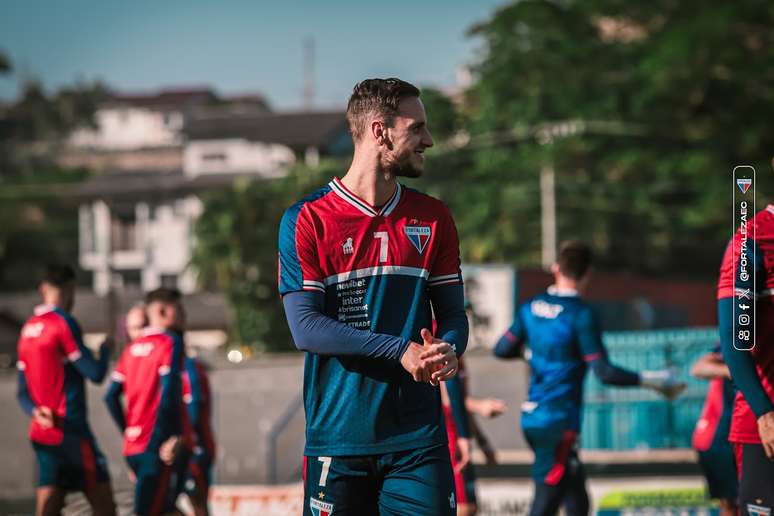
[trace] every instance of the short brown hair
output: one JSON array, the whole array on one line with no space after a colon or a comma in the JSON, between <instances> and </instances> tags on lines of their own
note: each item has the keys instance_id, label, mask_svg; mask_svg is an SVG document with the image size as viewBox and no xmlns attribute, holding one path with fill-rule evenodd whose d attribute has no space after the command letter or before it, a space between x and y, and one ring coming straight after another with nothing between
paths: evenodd
<instances>
[{"instance_id":1,"label":"short brown hair","mask_svg":"<svg viewBox=\"0 0 774 516\"><path fill-rule=\"evenodd\" d=\"M385 79L367 79L355 85L347 106L346 117L353 140L358 141L365 133L368 114L382 117L389 127L392 123L392 119L397 113L399 101L407 97L419 97L420 91L417 87L405 81L395 78Z\"/></svg>"},{"instance_id":2,"label":"short brown hair","mask_svg":"<svg viewBox=\"0 0 774 516\"><path fill-rule=\"evenodd\" d=\"M42 283L48 283L56 287L61 288L70 283L75 281L76 277L74 269L70 265L53 263L46 265L44 274L42 278Z\"/></svg>"},{"instance_id":3,"label":"short brown hair","mask_svg":"<svg viewBox=\"0 0 774 516\"><path fill-rule=\"evenodd\" d=\"M569 240L561 243L559 250L558 265L561 273L567 277L576 280L580 280L588 271L592 262L593 256L591 248L585 243L578 240Z\"/></svg>"},{"instance_id":4,"label":"short brown hair","mask_svg":"<svg viewBox=\"0 0 774 516\"><path fill-rule=\"evenodd\" d=\"M145 297L145 304L148 305L155 302L160 302L164 304L175 304L181 301L182 295L179 290L172 288L158 288L147 293Z\"/></svg>"}]
</instances>

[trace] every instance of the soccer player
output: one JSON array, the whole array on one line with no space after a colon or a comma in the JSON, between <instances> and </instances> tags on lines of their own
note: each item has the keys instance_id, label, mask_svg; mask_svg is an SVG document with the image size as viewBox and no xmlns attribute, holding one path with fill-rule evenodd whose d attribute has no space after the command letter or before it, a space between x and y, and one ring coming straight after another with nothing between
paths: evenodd
<instances>
[{"instance_id":1,"label":"soccer player","mask_svg":"<svg viewBox=\"0 0 774 516\"><path fill-rule=\"evenodd\" d=\"M286 210L279 232L279 287L295 346L306 352L304 382L306 425L304 514L454 514L457 506L437 384L456 374L458 357L465 349L468 335L456 228L448 209L440 201L399 184L398 177L418 177L424 169L424 151L433 144L418 88L400 79L368 79L356 85L347 105L347 118L355 148L351 165L344 178L334 178L329 184ZM433 313L438 325L437 338L430 333Z\"/></svg>"},{"instance_id":2,"label":"soccer player","mask_svg":"<svg viewBox=\"0 0 774 516\"><path fill-rule=\"evenodd\" d=\"M106 342L102 345L98 360L94 359L90 350L84 346L79 325L70 314L75 301L75 274L71 267L64 265L49 265L38 288L43 304L35 308L34 314L23 326L18 344L18 385L17 398L23 410L31 417L29 435L38 462L38 486L36 494L36 515L58 515L63 508L66 491L82 490L96 515L114 515L115 510L106 460L99 449L88 424L84 376L96 383L101 383L106 373L110 350Z\"/></svg>"},{"instance_id":3,"label":"soccer player","mask_svg":"<svg viewBox=\"0 0 774 516\"><path fill-rule=\"evenodd\" d=\"M140 337L129 344L122 354L111 377L112 381L105 396L105 401L112 417L124 435L124 455L136 478L134 510L139 516L167 514L176 511L175 502L183 487L191 440L190 428L182 397L181 375L184 351L181 335L184 319L184 311L178 290L160 288L149 293L145 300L148 325ZM121 407L121 396L126 397L126 413Z\"/></svg>"},{"instance_id":4,"label":"soccer player","mask_svg":"<svg viewBox=\"0 0 774 516\"><path fill-rule=\"evenodd\" d=\"M204 365L197 359L187 356L184 360L184 365L182 378L183 384L183 400L187 407L191 426L193 430L195 442L189 463L185 485L185 491L190 500L196 516L205 516L209 515L208 500L209 490L211 482L211 471L215 456L215 441L211 423L211 394L209 380Z\"/></svg>"},{"instance_id":5,"label":"soccer player","mask_svg":"<svg viewBox=\"0 0 774 516\"><path fill-rule=\"evenodd\" d=\"M649 387L669 398L685 389L685 384L677 382L670 371L648 371L638 374L610 364L593 311L579 296L588 282L592 254L589 246L577 241L566 241L560 247L558 261L551 269L555 282L545 293L537 295L520 306L513 324L497 343L493 354L500 358L527 358L531 369L528 399L522 406L521 425L526 439L535 455L532 471L536 489L530 512L531 516L556 514L562 503L568 515L586 515L590 509L585 485L585 473L577 454L577 440L580 427L583 381L589 366L603 383L608 385Z\"/></svg>"},{"instance_id":6,"label":"soccer player","mask_svg":"<svg viewBox=\"0 0 774 516\"><path fill-rule=\"evenodd\" d=\"M692 437L692 446L698 452L700 464L707 482L710 498L719 500L721 516L734 516L738 513L736 503L738 488L734 452L728 440L735 392L730 377L730 372L723 360L719 347L699 358L691 368L691 375L697 378L709 380L709 387L703 408Z\"/></svg>"},{"instance_id":7,"label":"soccer player","mask_svg":"<svg viewBox=\"0 0 774 516\"><path fill-rule=\"evenodd\" d=\"M728 440L733 443L739 477L739 508L743 514L768 514L774 506L774 349L771 345L774 334L774 272L771 265L774 261L774 205L769 205L746 222L744 236L740 227L727 245L721 265L717 291L719 328L722 353L737 391ZM741 351L751 346L741 338L742 327L734 329L734 320L739 321L739 304L755 304L755 344L751 351ZM747 268L745 277L734 280L739 267Z\"/></svg>"}]
</instances>

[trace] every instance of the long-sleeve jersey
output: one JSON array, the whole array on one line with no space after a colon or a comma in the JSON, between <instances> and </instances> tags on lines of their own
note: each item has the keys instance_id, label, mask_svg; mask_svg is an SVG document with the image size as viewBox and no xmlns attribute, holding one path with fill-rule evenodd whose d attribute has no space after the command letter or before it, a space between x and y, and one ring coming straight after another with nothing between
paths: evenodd
<instances>
[{"instance_id":1,"label":"long-sleeve jersey","mask_svg":"<svg viewBox=\"0 0 774 516\"><path fill-rule=\"evenodd\" d=\"M514 358L523 356L527 358L531 369L528 399L522 406L522 427L527 428L537 428L580 431L583 383L588 363L603 382L610 385L631 386L640 384L640 375L612 365L609 361L593 311L574 291L562 292L551 286L548 291L533 298L520 306L513 324L496 345L494 353L501 358Z\"/></svg>"}]
</instances>

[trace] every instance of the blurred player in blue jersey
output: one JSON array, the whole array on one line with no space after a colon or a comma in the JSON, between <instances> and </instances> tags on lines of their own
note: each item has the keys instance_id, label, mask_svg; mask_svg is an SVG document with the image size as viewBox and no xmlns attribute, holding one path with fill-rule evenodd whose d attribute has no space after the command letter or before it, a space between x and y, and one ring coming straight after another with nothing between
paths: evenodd
<instances>
[{"instance_id":1,"label":"blurred player in blue jersey","mask_svg":"<svg viewBox=\"0 0 774 516\"><path fill-rule=\"evenodd\" d=\"M700 417L697 422L692 438L692 446L699 454L699 462L707 482L710 498L719 500L721 516L734 516L737 512L738 481L734 453L729 437L735 393L728 366L723 361L719 345L713 351L702 356L692 366L691 375L697 378L709 380L709 386Z\"/></svg>"},{"instance_id":2,"label":"blurred player in blue jersey","mask_svg":"<svg viewBox=\"0 0 774 516\"><path fill-rule=\"evenodd\" d=\"M18 344L18 387L17 398L22 408L30 417L29 436L37 459L38 483L36 494L36 516L60 514L67 491L83 491L95 515L114 515L115 509L106 460L99 449L88 422L84 378L100 384L106 374L110 351L107 342L101 346L99 359L94 359L91 351L84 344L79 326L70 313L75 300L75 273L71 267L64 265L49 265L38 289L44 303L35 308L34 314L23 326Z\"/></svg>"},{"instance_id":3,"label":"blurred player in blue jersey","mask_svg":"<svg viewBox=\"0 0 774 516\"><path fill-rule=\"evenodd\" d=\"M531 516L556 514L562 504L568 515L586 515L589 511L589 501L585 485L585 473L577 454L578 433L580 429L583 381L589 366L603 383L608 385L649 387L669 398L675 396L685 388L685 384L677 382L670 371L647 371L639 374L611 365L602 342L601 333L592 310L579 296L588 281L592 257L590 247L578 241L566 241L560 247L558 262L551 267L555 282L545 293L537 295L520 306L512 326L497 343L494 353L499 358L526 358L531 368L528 400L522 404L521 424L526 439L535 455L532 473L535 484L535 493L530 512Z\"/></svg>"},{"instance_id":4,"label":"blurred player in blue jersey","mask_svg":"<svg viewBox=\"0 0 774 516\"><path fill-rule=\"evenodd\" d=\"M295 345L306 352L304 382L306 423L304 515L340 514L345 515L395 514L452 515L456 513L456 499L438 384L453 377L467 342L468 324L465 312L457 233L449 210L440 201L399 184L398 177L418 177L424 169L424 150L433 145L418 88L400 79L368 79L356 85L348 103L347 117L355 148L351 166L343 178L334 178L329 184L286 210L279 231L279 288ZM437 323L436 337L430 332L433 314Z\"/></svg>"}]
</instances>

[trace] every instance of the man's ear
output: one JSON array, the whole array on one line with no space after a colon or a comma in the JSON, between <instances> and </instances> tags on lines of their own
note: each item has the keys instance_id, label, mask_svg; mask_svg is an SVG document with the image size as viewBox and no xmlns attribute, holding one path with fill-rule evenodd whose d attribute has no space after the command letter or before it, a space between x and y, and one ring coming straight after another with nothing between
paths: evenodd
<instances>
[{"instance_id":1,"label":"man's ear","mask_svg":"<svg viewBox=\"0 0 774 516\"><path fill-rule=\"evenodd\" d=\"M550 267L550 272L555 275L559 274L560 270L558 263L553 263Z\"/></svg>"},{"instance_id":2,"label":"man's ear","mask_svg":"<svg viewBox=\"0 0 774 516\"><path fill-rule=\"evenodd\" d=\"M371 134L379 146L386 146L390 150L392 150L392 143L388 133L388 129L384 122L379 120L375 120L371 122Z\"/></svg>"}]
</instances>

